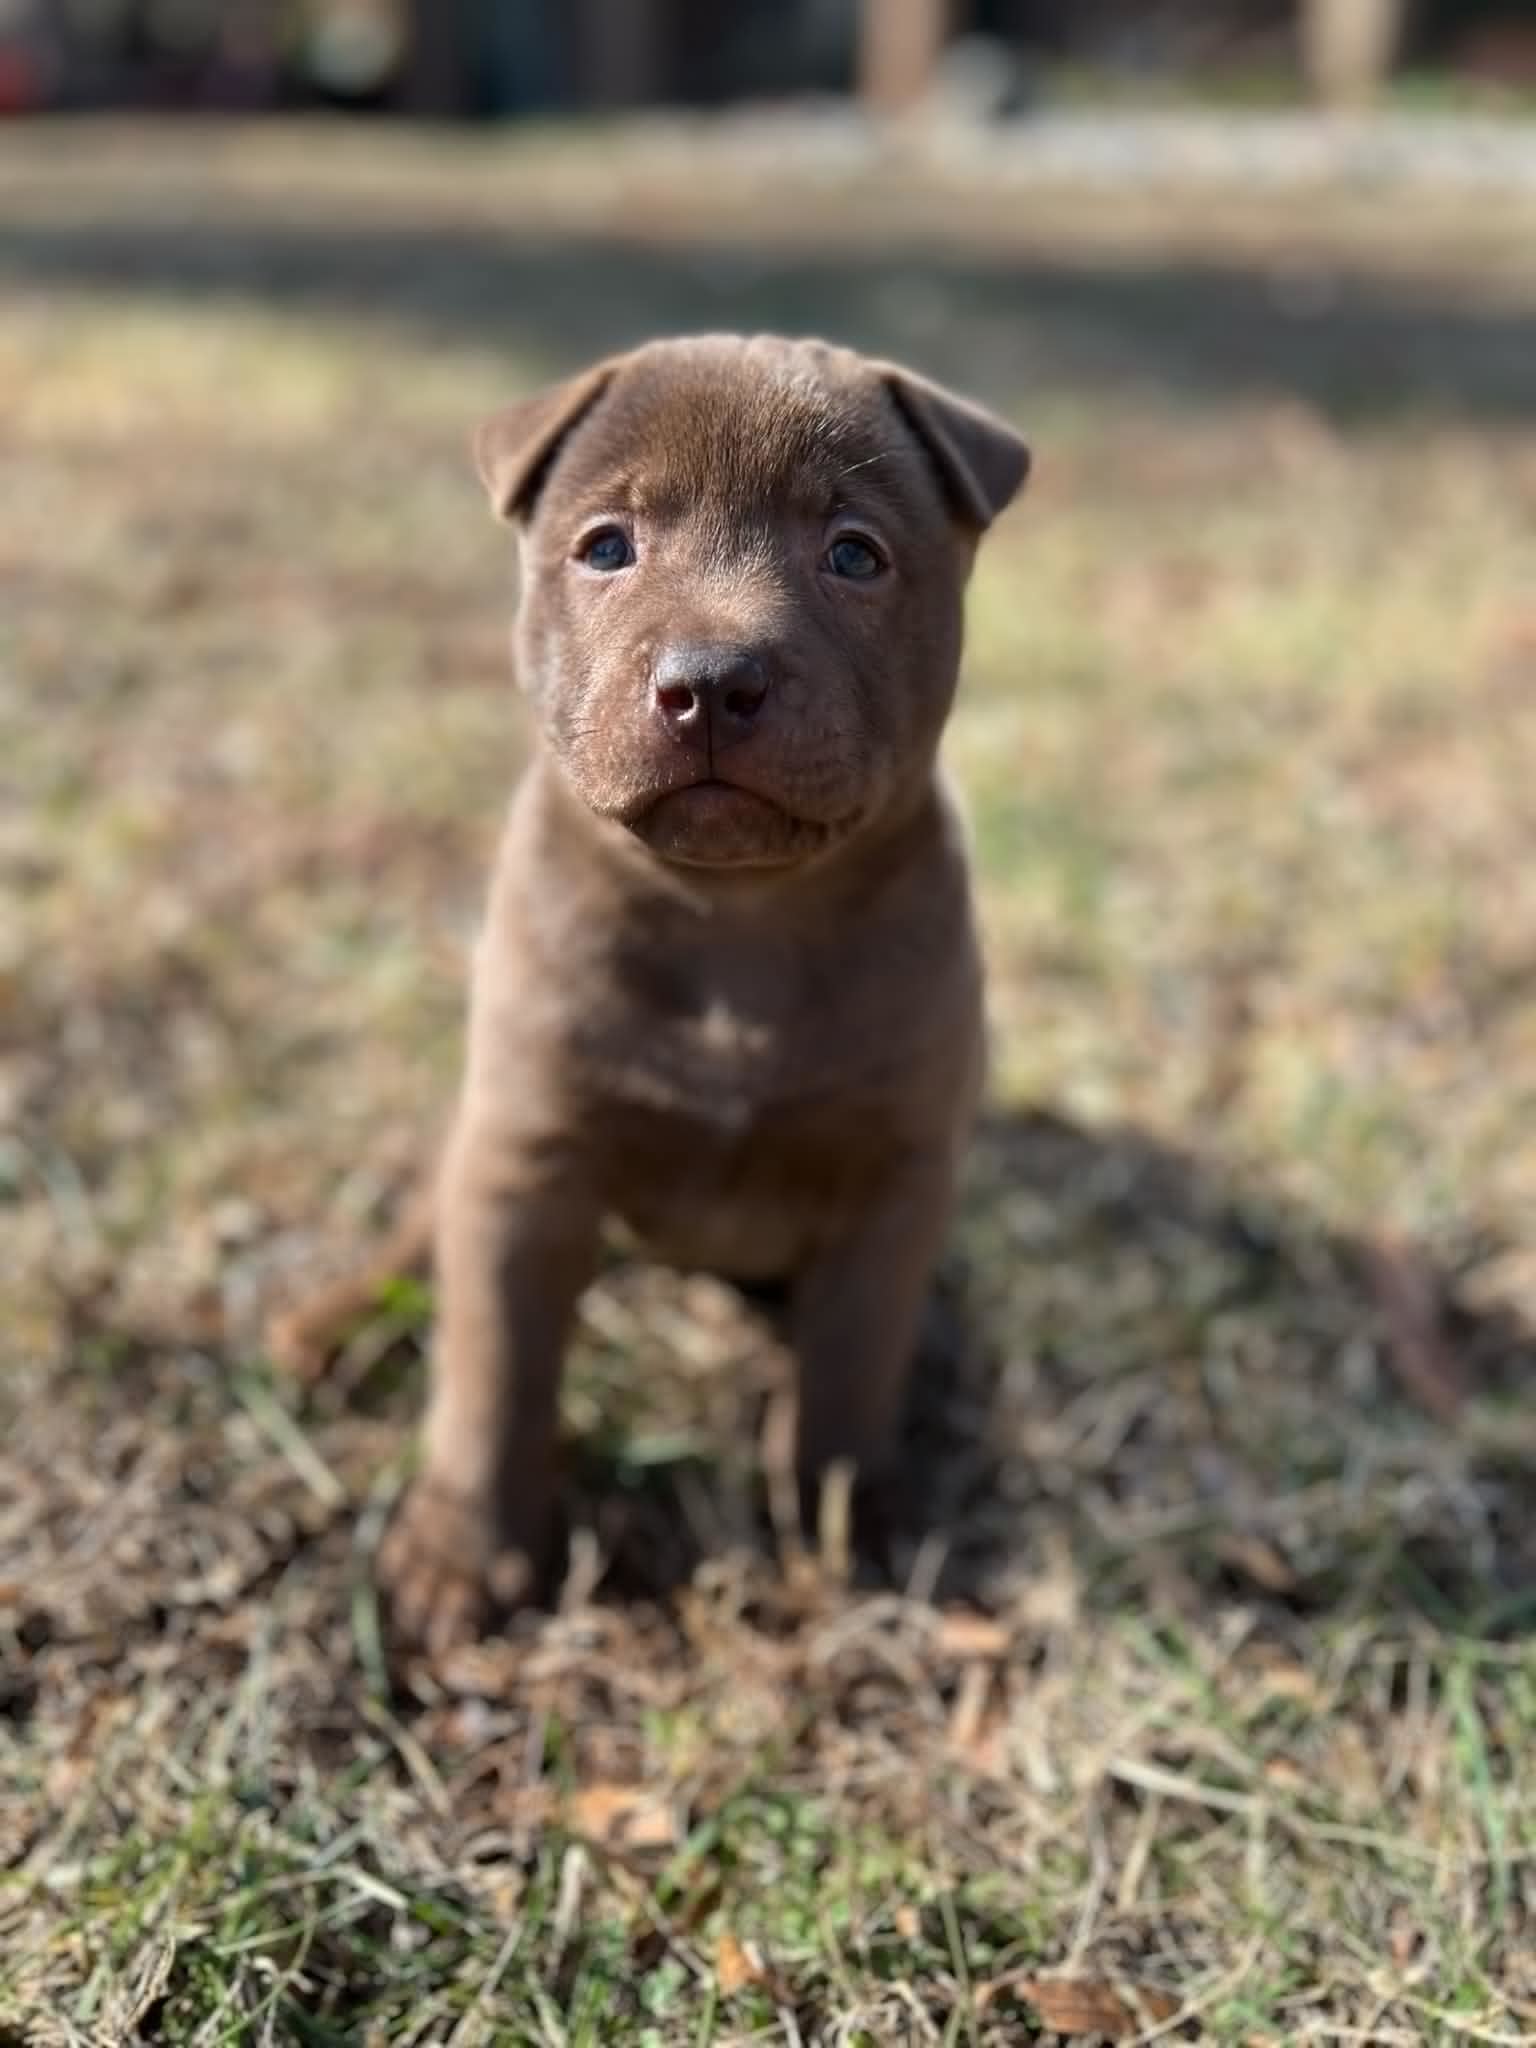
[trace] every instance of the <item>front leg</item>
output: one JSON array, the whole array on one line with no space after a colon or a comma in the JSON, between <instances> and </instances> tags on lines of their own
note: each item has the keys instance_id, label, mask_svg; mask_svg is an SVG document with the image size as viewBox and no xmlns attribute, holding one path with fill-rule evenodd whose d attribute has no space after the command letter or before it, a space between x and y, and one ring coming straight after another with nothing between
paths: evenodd
<instances>
[{"instance_id":1,"label":"front leg","mask_svg":"<svg viewBox=\"0 0 1536 2048\"><path fill-rule=\"evenodd\" d=\"M447 1152L438 1197L435 1228L438 1313L422 1468L380 1550L379 1568L402 1633L436 1652L479 1631L491 1611L531 1596L544 1561L553 1505L559 1379L565 1342L575 1305L596 1264L599 1211L581 1162L557 1142L480 1128L466 1117Z\"/></svg>"},{"instance_id":2,"label":"front leg","mask_svg":"<svg viewBox=\"0 0 1536 2048\"><path fill-rule=\"evenodd\" d=\"M954 1199L955 1163L947 1150L910 1159L845 1234L815 1258L797 1279L792 1300L791 1332L798 1379L796 1461L803 1500L813 1506L829 1467L849 1463L861 1482L878 1481L892 1460L932 1277L940 1255Z\"/></svg>"}]
</instances>

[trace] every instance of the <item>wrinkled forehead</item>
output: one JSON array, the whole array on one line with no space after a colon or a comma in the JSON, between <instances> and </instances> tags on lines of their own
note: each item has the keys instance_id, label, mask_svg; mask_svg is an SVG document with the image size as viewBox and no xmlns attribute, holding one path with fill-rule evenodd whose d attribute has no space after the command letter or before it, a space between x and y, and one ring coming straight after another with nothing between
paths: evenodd
<instances>
[{"instance_id":1,"label":"wrinkled forehead","mask_svg":"<svg viewBox=\"0 0 1536 2048\"><path fill-rule=\"evenodd\" d=\"M879 382L824 375L812 363L755 359L745 350L740 356L692 355L642 357L624 370L574 437L560 475L561 497L600 501L612 511L665 520L704 508L738 522L785 510L817 518L860 502L898 512L912 505L927 483L923 457Z\"/></svg>"}]
</instances>

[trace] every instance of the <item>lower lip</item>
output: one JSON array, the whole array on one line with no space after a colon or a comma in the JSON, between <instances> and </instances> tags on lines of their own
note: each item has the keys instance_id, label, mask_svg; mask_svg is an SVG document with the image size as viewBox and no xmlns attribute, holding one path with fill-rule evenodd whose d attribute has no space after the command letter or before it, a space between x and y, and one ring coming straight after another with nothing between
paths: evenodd
<instances>
[{"instance_id":1,"label":"lower lip","mask_svg":"<svg viewBox=\"0 0 1536 2048\"><path fill-rule=\"evenodd\" d=\"M659 852L674 858L721 865L755 864L773 856L772 850L786 828L784 814L766 800L740 788L720 782L704 782L670 792L651 806L640 825L644 836Z\"/></svg>"},{"instance_id":2,"label":"lower lip","mask_svg":"<svg viewBox=\"0 0 1536 2048\"><path fill-rule=\"evenodd\" d=\"M670 792L659 801L658 808L665 806L672 811L701 819L743 817L775 810L774 806L751 792L722 781L711 780L688 785Z\"/></svg>"}]
</instances>

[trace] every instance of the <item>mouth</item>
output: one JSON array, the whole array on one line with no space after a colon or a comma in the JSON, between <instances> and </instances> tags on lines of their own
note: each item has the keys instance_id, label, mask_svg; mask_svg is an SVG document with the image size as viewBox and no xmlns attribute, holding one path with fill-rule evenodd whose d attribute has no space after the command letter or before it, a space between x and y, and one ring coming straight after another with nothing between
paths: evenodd
<instances>
[{"instance_id":1,"label":"mouth","mask_svg":"<svg viewBox=\"0 0 1536 2048\"><path fill-rule=\"evenodd\" d=\"M830 828L797 818L769 799L712 776L664 793L627 821L629 828L658 856L681 865L718 869L777 868L802 860L825 845Z\"/></svg>"}]
</instances>

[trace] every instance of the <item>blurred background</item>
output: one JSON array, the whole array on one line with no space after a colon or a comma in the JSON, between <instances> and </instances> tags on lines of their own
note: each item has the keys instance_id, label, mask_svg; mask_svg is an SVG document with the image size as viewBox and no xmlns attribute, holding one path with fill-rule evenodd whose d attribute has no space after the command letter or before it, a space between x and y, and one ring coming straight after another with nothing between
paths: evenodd
<instances>
[{"instance_id":1,"label":"blurred background","mask_svg":"<svg viewBox=\"0 0 1536 2048\"><path fill-rule=\"evenodd\" d=\"M1238 101L1360 103L1404 79L1423 92L1518 102L1536 95L1536 10L1528 0L862 0L745 0L727 9L706 0L0 0L0 110L137 105L266 108L324 105L469 118L657 104L705 106L816 95L900 106L948 88L1002 113L1066 94L1206 94Z\"/></svg>"}]
</instances>

